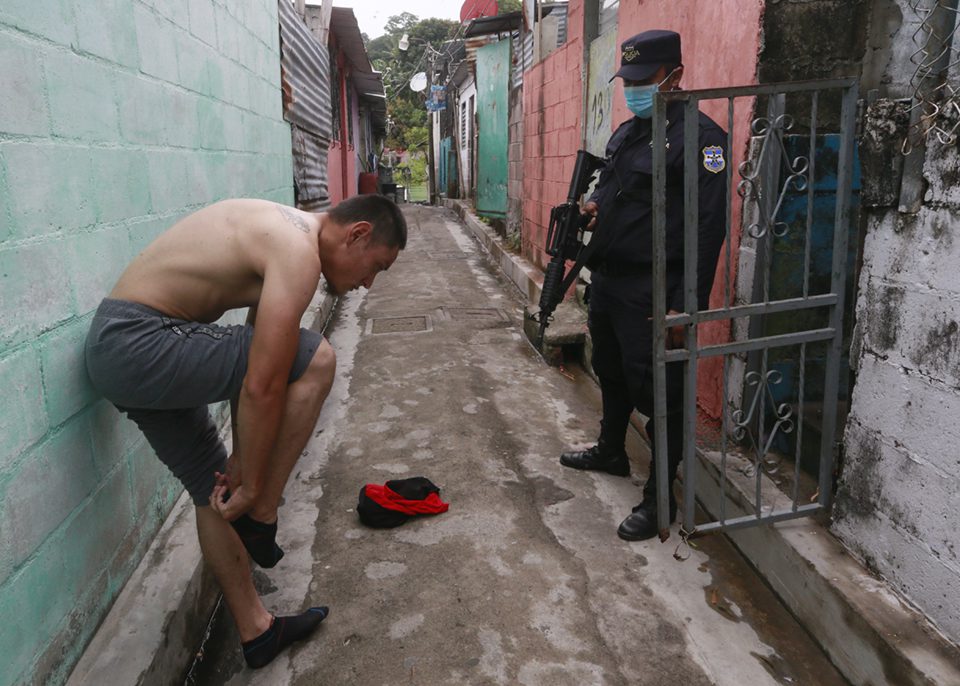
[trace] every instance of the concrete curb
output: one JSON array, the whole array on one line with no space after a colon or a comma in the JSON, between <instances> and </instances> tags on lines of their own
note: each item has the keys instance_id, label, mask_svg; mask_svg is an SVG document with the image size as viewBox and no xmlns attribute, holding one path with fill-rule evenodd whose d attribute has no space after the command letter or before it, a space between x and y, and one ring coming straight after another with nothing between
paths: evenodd
<instances>
[{"instance_id":1,"label":"concrete curb","mask_svg":"<svg viewBox=\"0 0 960 686\"><path fill-rule=\"evenodd\" d=\"M883 582L870 575L821 524L811 519L731 532L728 537L804 626L847 679L856 684L885 683L909 686L925 684L960 684L960 649L949 642L930 622ZM525 260L505 250L502 240L487 226L478 220L465 203L446 199L445 206L456 211L501 269L533 303L539 301L541 273ZM719 483L719 473L710 458L699 453L697 480ZM728 479L726 511L728 518L747 511L738 509L745 497ZM700 503L709 512L719 512L719 501Z\"/></svg>"},{"instance_id":2,"label":"concrete curb","mask_svg":"<svg viewBox=\"0 0 960 686\"><path fill-rule=\"evenodd\" d=\"M526 295L528 302L535 303L539 301L542 283L542 272L523 258L508 251L505 247L502 240L492 229L477 218L466 204L460 201L444 199L444 206L456 212L464 223L497 263L503 273Z\"/></svg>"},{"instance_id":3,"label":"concrete curb","mask_svg":"<svg viewBox=\"0 0 960 686\"><path fill-rule=\"evenodd\" d=\"M960 649L952 644L920 613L913 608L884 582L867 572L826 528L814 519L806 518L772 525L732 531L727 536L814 638L846 678L855 684L894 684L905 686L936 684L960 684ZM698 498L699 503L714 516L719 512L720 456L701 453L696 478L701 482L717 486ZM742 485L727 478L726 517L733 518L753 512L744 505L753 502L753 495L742 491ZM769 483L766 490L774 492L776 487ZM715 500L705 501L703 495L714 496Z\"/></svg>"},{"instance_id":4,"label":"concrete curb","mask_svg":"<svg viewBox=\"0 0 960 686\"><path fill-rule=\"evenodd\" d=\"M105 683L163 686L181 684L200 646L219 597L219 590L213 577L204 567L196 529L192 502L187 493L183 493L155 537L143 559L127 582L69 677L67 686L100 686ZM336 298L319 289L301 321L302 327L322 332L336 304Z\"/></svg>"}]
</instances>

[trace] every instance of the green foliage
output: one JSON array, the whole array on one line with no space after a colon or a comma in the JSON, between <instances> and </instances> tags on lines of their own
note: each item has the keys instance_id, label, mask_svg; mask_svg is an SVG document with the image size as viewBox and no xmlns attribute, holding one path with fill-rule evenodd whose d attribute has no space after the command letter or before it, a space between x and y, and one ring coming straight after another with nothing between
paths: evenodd
<instances>
[{"instance_id":1,"label":"green foliage","mask_svg":"<svg viewBox=\"0 0 960 686\"><path fill-rule=\"evenodd\" d=\"M367 52L375 69L383 73L387 102L389 125L386 146L397 149L413 149L427 144L427 115L424 102L429 91L415 92L409 88L410 79L418 72L426 72L429 76L431 60L436 59L435 52L441 50L444 42L454 36L459 26L457 22L433 18L421 20L407 11L388 19L384 35L366 42ZM401 51L398 46L400 39L405 32L408 36L409 46L406 51Z\"/></svg>"},{"instance_id":2,"label":"green foliage","mask_svg":"<svg viewBox=\"0 0 960 686\"><path fill-rule=\"evenodd\" d=\"M394 35L398 36L407 31L412 27L419 22L419 18L414 14L407 12L400 13L402 14L391 16L388 20L384 27L385 32L390 35Z\"/></svg>"},{"instance_id":3,"label":"green foliage","mask_svg":"<svg viewBox=\"0 0 960 686\"><path fill-rule=\"evenodd\" d=\"M428 160L426 153L420 153L415 155L411 155L408 162L410 169L410 178L412 184L421 184L427 181L428 176L427 169Z\"/></svg>"},{"instance_id":4,"label":"green foliage","mask_svg":"<svg viewBox=\"0 0 960 686\"><path fill-rule=\"evenodd\" d=\"M498 0L498 15L507 14L513 12L522 10L522 0Z\"/></svg>"}]
</instances>

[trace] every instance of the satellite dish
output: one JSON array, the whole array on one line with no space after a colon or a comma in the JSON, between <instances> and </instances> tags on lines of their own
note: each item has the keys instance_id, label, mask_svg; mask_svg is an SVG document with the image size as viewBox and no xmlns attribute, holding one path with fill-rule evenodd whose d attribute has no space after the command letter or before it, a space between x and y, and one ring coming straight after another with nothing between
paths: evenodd
<instances>
[{"instance_id":1,"label":"satellite dish","mask_svg":"<svg viewBox=\"0 0 960 686\"><path fill-rule=\"evenodd\" d=\"M425 72L419 72L413 76L410 81L410 88L415 92L420 92L425 90L427 85L427 78Z\"/></svg>"},{"instance_id":2,"label":"satellite dish","mask_svg":"<svg viewBox=\"0 0 960 686\"><path fill-rule=\"evenodd\" d=\"M498 8L497 0L465 0L460 11L460 20L462 24L473 19L489 16L497 16Z\"/></svg>"}]
</instances>

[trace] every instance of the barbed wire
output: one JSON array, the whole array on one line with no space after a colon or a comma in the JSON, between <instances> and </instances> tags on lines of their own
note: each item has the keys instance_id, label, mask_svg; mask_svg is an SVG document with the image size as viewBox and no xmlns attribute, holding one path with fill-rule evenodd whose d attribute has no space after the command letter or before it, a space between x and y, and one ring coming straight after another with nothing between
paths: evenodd
<instances>
[{"instance_id":1,"label":"barbed wire","mask_svg":"<svg viewBox=\"0 0 960 686\"><path fill-rule=\"evenodd\" d=\"M960 62L960 11L956 6L956 0L908 0L908 5L918 19L918 25L912 39L918 47L909 59L916 67L910 81L913 92L911 111L911 126L901 148L903 154L909 154L920 141L929 142L934 139L943 145L951 145L957 142L960 125L960 87L949 78Z\"/></svg>"}]
</instances>

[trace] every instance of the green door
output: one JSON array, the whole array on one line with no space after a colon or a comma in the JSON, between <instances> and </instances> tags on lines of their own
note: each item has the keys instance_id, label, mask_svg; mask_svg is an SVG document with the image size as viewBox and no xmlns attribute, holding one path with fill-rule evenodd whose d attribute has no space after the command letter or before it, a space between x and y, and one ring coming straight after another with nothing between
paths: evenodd
<instances>
[{"instance_id":1,"label":"green door","mask_svg":"<svg viewBox=\"0 0 960 686\"><path fill-rule=\"evenodd\" d=\"M508 152L508 99L511 62L511 42L505 40L485 46L477 50L478 130L478 169L476 210L478 214L505 219L507 208Z\"/></svg>"}]
</instances>

